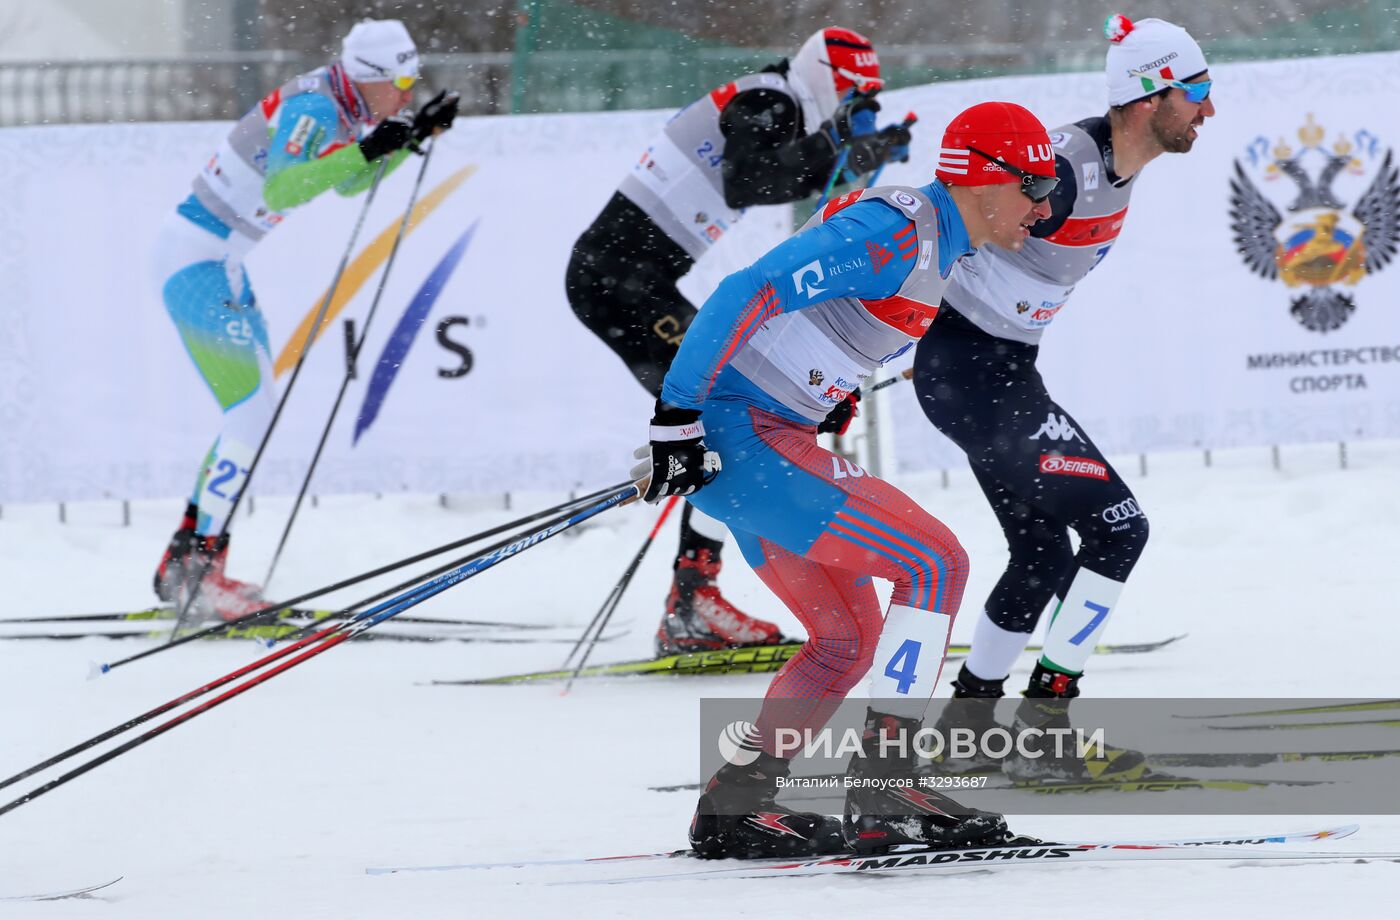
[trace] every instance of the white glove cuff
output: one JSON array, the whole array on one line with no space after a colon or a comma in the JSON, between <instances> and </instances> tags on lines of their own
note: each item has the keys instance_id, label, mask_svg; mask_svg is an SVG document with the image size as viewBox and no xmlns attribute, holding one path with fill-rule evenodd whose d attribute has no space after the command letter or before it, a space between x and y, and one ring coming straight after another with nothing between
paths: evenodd
<instances>
[{"instance_id":1,"label":"white glove cuff","mask_svg":"<svg viewBox=\"0 0 1400 920\"><path fill-rule=\"evenodd\" d=\"M649 437L651 441L683 441L703 438L705 434L703 424L700 420L682 425L663 426L657 425L651 425L649 431Z\"/></svg>"}]
</instances>

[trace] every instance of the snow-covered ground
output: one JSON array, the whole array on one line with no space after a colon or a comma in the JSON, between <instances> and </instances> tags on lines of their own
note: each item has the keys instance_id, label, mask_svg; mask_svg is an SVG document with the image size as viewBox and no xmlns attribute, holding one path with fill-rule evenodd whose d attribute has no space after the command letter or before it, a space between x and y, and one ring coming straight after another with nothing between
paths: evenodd
<instances>
[{"instance_id":1,"label":"snow-covered ground","mask_svg":"<svg viewBox=\"0 0 1400 920\"><path fill-rule=\"evenodd\" d=\"M121 875L125 880L90 900L0 906L4 916L136 918L359 917L622 917L940 915L958 916L1201 917L1393 916L1400 864L1241 868L1204 864L1128 865L954 876L655 883L617 887L559 887L548 884L602 870L501 870L370 877L366 866L645 852L683 846L694 794L648 792L647 785L697 780L696 701L703 695L760 695L766 677L582 682L565 698L557 686L427 687L422 681L553 667L566 645L352 643L340 646L0 819L0 896L93 883ZM1092 695L1396 697L1400 444L1349 445L1347 470L1338 469L1336 445L1285 449L1277 472L1266 450L1219 453L1207 469L1200 454L1153 456L1145 479L1132 458L1121 463L1152 522L1152 539L1107 638L1122 643L1188 632L1189 639L1150 656L1097 658L1084 685ZM252 660L249 642L196 643L85 682L88 662L127 655L144 644L92 639L72 642L0 642L0 776L13 772ZM146 607L150 571L180 510L175 501L135 506L130 527L121 527L116 506L73 507L61 525L54 507L5 507L0 522L0 617ZM556 539L420 607L414 613L582 625L592 615L654 519L651 508L613 511L580 534ZM515 496L512 512L441 506L435 497L325 499L302 519L272 591L281 597L456 538L558 499ZM972 581L954 641L970 639L972 615L1005 557L993 519L967 473L956 469L946 490L937 476L900 483L958 533L972 556ZM1072 837L1289 830L1318 824L1316 817L1181 816L1164 817L1023 817L1011 823L1026 833ZM669 574L673 526L644 565L617 618L631 632L599 648L597 661L646 655ZM260 499L254 515L236 529L232 574L260 577L287 505ZM798 630L734 553L721 583L734 601ZM1358 850L1400 849L1400 817L1339 816L1361 821L1362 833L1329 846Z\"/></svg>"}]
</instances>

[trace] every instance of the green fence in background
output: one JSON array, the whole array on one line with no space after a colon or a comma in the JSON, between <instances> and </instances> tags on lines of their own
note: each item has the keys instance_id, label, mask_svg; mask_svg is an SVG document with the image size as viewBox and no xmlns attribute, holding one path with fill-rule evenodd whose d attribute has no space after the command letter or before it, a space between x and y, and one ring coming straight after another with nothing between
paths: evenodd
<instances>
[{"instance_id":1,"label":"green fence in background","mask_svg":"<svg viewBox=\"0 0 1400 920\"><path fill-rule=\"evenodd\" d=\"M510 67L510 112L543 112L664 108L680 107L710 89L792 54L793 48L742 48L706 41L679 32L624 19L562 0L519 0L520 24ZM1014 74L1096 70L1103 62L1104 42L1097 34L1085 38L1038 46L1013 43L953 43L934 45L879 44L882 66L890 88L947 80ZM1215 62L1400 50L1400 13L1394 0L1372 0L1365 4L1259 28L1247 35L1199 36L1210 59Z\"/></svg>"}]
</instances>

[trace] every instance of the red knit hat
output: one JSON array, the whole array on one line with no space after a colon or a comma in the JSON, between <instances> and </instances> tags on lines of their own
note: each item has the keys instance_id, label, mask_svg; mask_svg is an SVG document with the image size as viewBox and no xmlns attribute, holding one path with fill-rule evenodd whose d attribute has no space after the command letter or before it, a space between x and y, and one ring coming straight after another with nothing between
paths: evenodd
<instances>
[{"instance_id":1,"label":"red knit hat","mask_svg":"<svg viewBox=\"0 0 1400 920\"><path fill-rule=\"evenodd\" d=\"M1055 156L1045 127L1031 112L1019 105L1007 102L986 102L974 106L957 115L945 129L935 175L949 185L976 186L1018 182L1022 180L985 158L993 157L1032 174L1048 177L1055 177Z\"/></svg>"}]
</instances>

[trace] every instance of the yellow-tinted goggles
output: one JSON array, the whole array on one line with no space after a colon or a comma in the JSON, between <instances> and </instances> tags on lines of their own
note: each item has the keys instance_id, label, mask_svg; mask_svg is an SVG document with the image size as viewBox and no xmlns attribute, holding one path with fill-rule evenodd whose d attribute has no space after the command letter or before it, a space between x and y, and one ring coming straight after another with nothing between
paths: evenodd
<instances>
[{"instance_id":1,"label":"yellow-tinted goggles","mask_svg":"<svg viewBox=\"0 0 1400 920\"><path fill-rule=\"evenodd\" d=\"M417 76L411 75L406 75L393 78L392 82L395 87L400 90L406 91L413 88L417 81Z\"/></svg>"}]
</instances>

